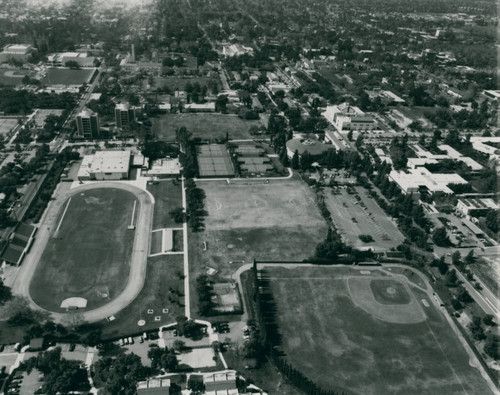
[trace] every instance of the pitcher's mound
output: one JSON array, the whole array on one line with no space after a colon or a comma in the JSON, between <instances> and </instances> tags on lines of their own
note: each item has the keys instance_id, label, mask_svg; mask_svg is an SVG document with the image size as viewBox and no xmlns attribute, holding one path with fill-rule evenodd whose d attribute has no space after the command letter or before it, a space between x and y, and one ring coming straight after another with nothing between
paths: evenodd
<instances>
[{"instance_id":1,"label":"pitcher's mound","mask_svg":"<svg viewBox=\"0 0 500 395\"><path fill-rule=\"evenodd\" d=\"M86 308L87 304L87 300L85 298L77 297L73 297L63 300L60 307L64 309L81 309Z\"/></svg>"}]
</instances>

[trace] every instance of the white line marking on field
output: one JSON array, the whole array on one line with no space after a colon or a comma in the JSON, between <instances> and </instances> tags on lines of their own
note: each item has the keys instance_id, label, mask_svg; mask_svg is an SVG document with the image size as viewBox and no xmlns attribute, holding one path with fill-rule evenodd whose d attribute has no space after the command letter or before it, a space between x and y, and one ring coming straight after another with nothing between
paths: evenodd
<instances>
[{"instance_id":1,"label":"white line marking on field","mask_svg":"<svg viewBox=\"0 0 500 395\"><path fill-rule=\"evenodd\" d=\"M70 197L63 213L61 218L55 231L55 235L58 232L64 218L68 209L70 203L72 198Z\"/></svg>"},{"instance_id":2,"label":"white line marking on field","mask_svg":"<svg viewBox=\"0 0 500 395\"><path fill-rule=\"evenodd\" d=\"M137 200L134 200L133 210L131 220L130 227L133 227L134 225L134 220L136 208L137 202Z\"/></svg>"}]
</instances>

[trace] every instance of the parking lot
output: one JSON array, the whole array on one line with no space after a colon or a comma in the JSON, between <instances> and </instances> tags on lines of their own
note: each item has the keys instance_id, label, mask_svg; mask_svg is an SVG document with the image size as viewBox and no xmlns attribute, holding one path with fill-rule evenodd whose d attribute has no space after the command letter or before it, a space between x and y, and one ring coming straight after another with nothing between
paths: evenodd
<instances>
[{"instance_id":1,"label":"parking lot","mask_svg":"<svg viewBox=\"0 0 500 395\"><path fill-rule=\"evenodd\" d=\"M404 238L396 226L395 221L388 217L372 198L367 195L367 191L361 187L357 187L350 190L355 193L348 193L347 188L337 188L325 190L325 202L331 214L333 222L338 229L347 244L357 248L371 248L375 251L385 251L398 246L403 242ZM359 239L359 235L370 235L374 240L366 243Z\"/></svg>"}]
</instances>

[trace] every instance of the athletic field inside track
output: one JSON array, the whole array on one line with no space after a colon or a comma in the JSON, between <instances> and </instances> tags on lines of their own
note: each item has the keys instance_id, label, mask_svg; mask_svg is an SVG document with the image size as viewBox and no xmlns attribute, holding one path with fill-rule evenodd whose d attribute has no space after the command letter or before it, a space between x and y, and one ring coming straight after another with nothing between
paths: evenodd
<instances>
[{"instance_id":1,"label":"athletic field inside track","mask_svg":"<svg viewBox=\"0 0 500 395\"><path fill-rule=\"evenodd\" d=\"M87 299L87 310L104 305L117 296L125 287L128 281L135 231L127 229L134 216L138 216L139 205L135 196L130 192L116 188L97 188L82 191L71 196L61 207L55 227L51 232L51 236L45 248L30 285L30 294L35 303L49 311L60 312L65 311L59 307L64 299L75 297Z\"/></svg>"},{"instance_id":2,"label":"athletic field inside track","mask_svg":"<svg viewBox=\"0 0 500 395\"><path fill-rule=\"evenodd\" d=\"M477 369L469 365L469 356L438 307L434 305L425 292L403 277L392 277L389 273L369 269L361 271L348 268L306 268L294 269L272 268L261 272L262 276L269 279L268 285L276 308L276 319L282 339L281 349L290 363L310 379L323 387L340 393L377 394L489 394L490 390Z\"/></svg>"}]
</instances>

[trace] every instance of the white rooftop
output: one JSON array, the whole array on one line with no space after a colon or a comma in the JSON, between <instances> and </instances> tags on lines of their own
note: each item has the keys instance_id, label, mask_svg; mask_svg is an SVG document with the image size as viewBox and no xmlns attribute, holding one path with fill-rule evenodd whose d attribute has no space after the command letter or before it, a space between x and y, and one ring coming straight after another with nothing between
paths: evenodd
<instances>
[{"instance_id":1,"label":"white rooftop","mask_svg":"<svg viewBox=\"0 0 500 395\"><path fill-rule=\"evenodd\" d=\"M92 162L90 169L90 173L116 173L118 172L123 173L128 172L129 169L131 152L129 151L97 151Z\"/></svg>"},{"instance_id":2,"label":"white rooftop","mask_svg":"<svg viewBox=\"0 0 500 395\"><path fill-rule=\"evenodd\" d=\"M177 157L173 159L159 159L153 162L153 164L150 170L148 170L148 175L153 176L169 175L173 175L180 174L181 168L180 162Z\"/></svg>"},{"instance_id":3,"label":"white rooftop","mask_svg":"<svg viewBox=\"0 0 500 395\"><path fill-rule=\"evenodd\" d=\"M407 172L394 170L389 173L389 178L397 184L405 193L417 191L421 187L427 187L432 193L437 192L443 192L449 194L454 192L447 186L450 184L467 184L467 181L457 174L434 174L424 167L416 167L418 168L411 169Z\"/></svg>"}]
</instances>

